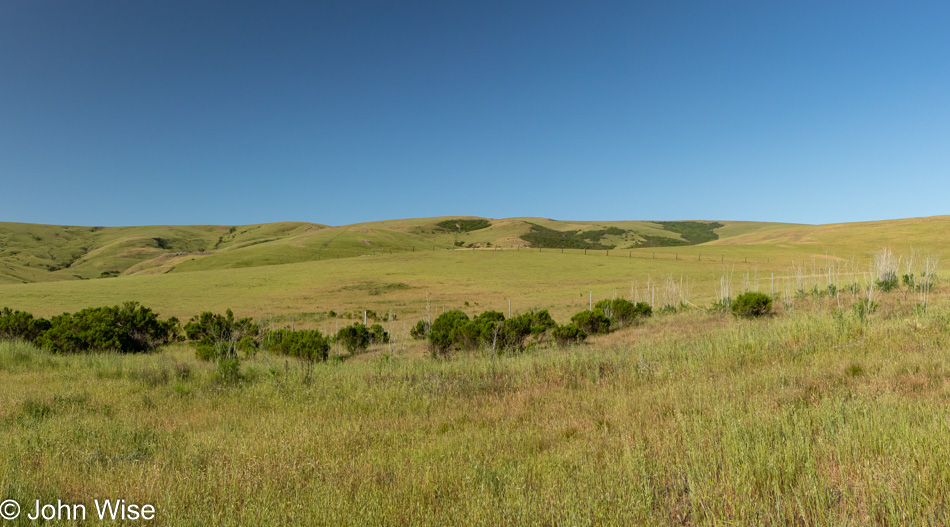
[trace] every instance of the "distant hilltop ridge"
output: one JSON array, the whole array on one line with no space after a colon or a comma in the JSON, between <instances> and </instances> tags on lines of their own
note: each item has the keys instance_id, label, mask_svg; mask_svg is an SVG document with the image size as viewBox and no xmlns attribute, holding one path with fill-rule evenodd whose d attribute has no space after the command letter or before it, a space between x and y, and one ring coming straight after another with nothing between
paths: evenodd
<instances>
[{"instance_id":1,"label":"distant hilltop ridge","mask_svg":"<svg viewBox=\"0 0 950 527\"><path fill-rule=\"evenodd\" d=\"M738 221L566 221L528 217L497 219L466 216L371 221L337 227L305 222L285 222L235 226L207 225L181 226L83 227L0 222L0 283L23 283L49 281L97 279L144 274L170 273L272 265L386 253L416 252L464 248L468 249L551 248L596 250L626 249L631 250L701 244L798 244L854 246L916 243L918 247L950 243L950 217L945 216L857 223L815 225Z\"/></svg>"}]
</instances>

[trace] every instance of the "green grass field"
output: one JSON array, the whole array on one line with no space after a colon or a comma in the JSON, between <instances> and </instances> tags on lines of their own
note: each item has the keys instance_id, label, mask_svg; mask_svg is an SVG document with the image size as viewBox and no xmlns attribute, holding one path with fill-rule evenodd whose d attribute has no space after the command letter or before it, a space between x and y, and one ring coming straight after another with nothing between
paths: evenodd
<instances>
[{"instance_id":1,"label":"green grass field","mask_svg":"<svg viewBox=\"0 0 950 527\"><path fill-rule=\"evenodd\" d=\"M265 266L384 254L404 253L460 247L497 248L524 248L532 245L521 238L535 224L559 231L596 231L612 227L627 231L622 235L606 235L601 243L622 248L633 246L646 235L661 239L681 239L680 235L652 222L639 221L617 222L567 222L536 218L491 219L489 228L456 233L438 225L451 217L373 222L336 227L296 222L235 226L82 227L0 223L0 283L26 283L77 280ZM721 229L723 238L742 232L782 228L784 224L727 222Z\"/></svg>"},{"instance_id":2,"label":"green grass field","mask_svg":"<svg viewBox=\"0 0 950 527\"><path fill-rule=\"evenodd\" d=\"M509 298L515 311L547 307L557 316L566 317L586 306L592 293L594 300L635 295L646 300L652 293L660 303L664 296L663 281L670 277L690 283L692 303L707 304L713 300L722 275L729 274L737 287L747 277L769 291L772 272L781 280L788 275L789 262L796 258L806 263L810 274L813 259L820 268L828 266L824 257L778 248L716 247L715 256L700 257L701 246L662 250L613 251L537 250L440 250L414 253L386 254L290 264L170 274L121 277L102 280L48 282L0 286L0 304L47 316L94 305L110 305L134 299L166 316L189 317L204 310L222 311L230 307L242 315L259 317L290 316L329 311L359 313L368 308L379 313L393 312L403 319L420 317L427 298L439 309L462 309L472 313L488 309L507 310ZM658 284L656 293L646 291L648 283Z\"/></svg>"},{"instance_id":3,"label":"green grass field","mask_svg":"<svg viewBox=\"0 0 950 527\"><path fill-rule=\"evenodd\" d=\"M135 299L166 317L232 310L279 327L318 328L330 334L372 310L385 318L392 341L352 356L335 344L329 361L313 365L263 352L242 358L240 382L224 382L213 364L197 360L193 345L175 344L150 354L54 355L25 343L0 341L0 500L83 503L109 498L156 505L158 525L444 525L941 525L950 522L950 449L945 438L950 416L950 290L944 280L926 296L903 284L890 293L872 290L874 313L865 314L882 246L893 249L895 272L921 274L925 263L948 257L949 217L824 226L724 222L719 240L701 245L598 251L523 247L514 241L526 227L522 219L496 220L490 228L457 234L432 229L441 218L332 227L288 223L259 227L180 227L182 239L218 247L176 256L156 246L156 258L139 260L116 277L79 280L58 276L99 254L89 250L70 267L54 271L25 264L43 279L0 285L0 304L44 316ZM548 342L512 356L462 351L437 361L407 332L426 312L502 310L549 309L559 323L599 299L626 297L676 309L578 346L561 348ZM709 308L714 301L753 288L776 297L774 317L743 321ZM41 237L65 238L61 230L38 231L20 227L21 250L4 241L3 254L39 254ZM564 231L616 227L651 234L641 222L554 222ZM128 237L169 239L161 228L131 228L103 246L126 243ZM99 232L73 232L63 251ZM358 257L327 251L358 246Z\"/></svg>"},{"instance_id":4,"label":"green grass field","mask_svg":"<svg viewBox=\"0 0 950 527\"><path fill-rule=\"evenodd\" d=\"M233 386L216 380L213 366L195 360L191 347L176 346L152 355L53 356L26 344L0 343L0 481L6 498L23 501L90 503L97 498L121 498L158 507L157 524L469 525L792 524L813 525L942 524L950 520L947 424L950 420L950 362L945 351L950 334L950 312L945 304L917 317L895 305L867 323L847 311L838 317L816 304L802 304L795 311L766 321L745 321L696 311L659 318L577 348L543 348L510 358L466 353L444 362L417 357L403 339L368 360L331 361L308 370L296 361L261 355L244 361L244 380Z\"/></svg>"}]
</instances>

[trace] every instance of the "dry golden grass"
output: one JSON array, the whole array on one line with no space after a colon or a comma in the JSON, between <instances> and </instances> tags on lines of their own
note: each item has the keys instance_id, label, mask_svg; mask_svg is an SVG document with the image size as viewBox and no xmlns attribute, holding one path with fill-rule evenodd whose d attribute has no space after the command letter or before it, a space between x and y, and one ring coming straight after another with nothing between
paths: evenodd
<instances>
[{"instance_id":1,"label":"dry golden grass","mask_svg":"<svg viewBox=\"0 0 950 527\"><path fill-rule=\"evenodd\" d=\"M158 505L160 525L253 524L371 525L782 524L807 525L943 524L950 520L950 450L945 437L950 418L950 311L944 299L919 313L896 292L880 296L880 310L863 320L847 304L840 312L828 297L797 301L790 311L764 320L737 320L727 315L697 310L661 316L574 348L542 347L514 357L462 352L443 362L427 358L419 343L397 338L395 345L347 360L317 364L309 378L300 362L261 354L243 361L244 380L231 386L216 379L214 366L196 361L190 346L175 346L155 355L52 356L26 345L0 342L0 486L10 498L88 502L97 497L119 497Z\"/></svg>"}]
</instances>

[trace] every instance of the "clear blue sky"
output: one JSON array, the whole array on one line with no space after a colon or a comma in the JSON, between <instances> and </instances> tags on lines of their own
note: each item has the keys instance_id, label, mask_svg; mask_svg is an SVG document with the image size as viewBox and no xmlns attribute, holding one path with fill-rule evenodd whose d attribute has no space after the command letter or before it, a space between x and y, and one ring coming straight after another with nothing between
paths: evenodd
<instances>
[{"instance_id":1,"label":"clear blue sky","mask_svg":"<svg viewBox=\"0 0 950 527\"><path fill-rule=\"evenodd\" d=\"M336 225L392 218L466 214L493 217L542 216L560 219L735 219L820 223L949 214L950 204L950 2L746 1L742 2L379 1L259 2L8 0L0 2L0 221L87 225L234 224L296 220Z\"/></svg>"}]
</instances>

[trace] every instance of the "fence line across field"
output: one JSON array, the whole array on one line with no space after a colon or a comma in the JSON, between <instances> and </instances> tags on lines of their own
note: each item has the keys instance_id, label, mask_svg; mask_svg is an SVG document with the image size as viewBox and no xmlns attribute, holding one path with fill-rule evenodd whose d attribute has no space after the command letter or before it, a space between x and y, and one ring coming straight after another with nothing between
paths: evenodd
<instances>
[{"instance_id":1,"label":"fence line across field","mask_svg":"<svg viewBox=\"0 0 950 527\"><path fill-rule=\"evenodd\" d=\"M431 247L426 251L433 252L442 250L462 253L469 252L522 251L529 253L536 251L540 253L572 254L596 257L661 260L686 261L693 259L693 255L677 252L659 252L655 251L645 252L641 249L630 250L575 248L516 247ZM317 260L342 258L407 254L418 252L416 246L406 248L391 248L371 249L367 251L353 250L328 251L317 255ZM764 261L755 259L751 259L747 256L725 258L725 254L696 253L695 261L714 263L765 265L771 265L772 257L766 257ZM796 263L802 264L791 258L788 265L795 267ZM829 268L823 267L814 269L819 272L825 272Z\"/></svg>"}]
</instances>

